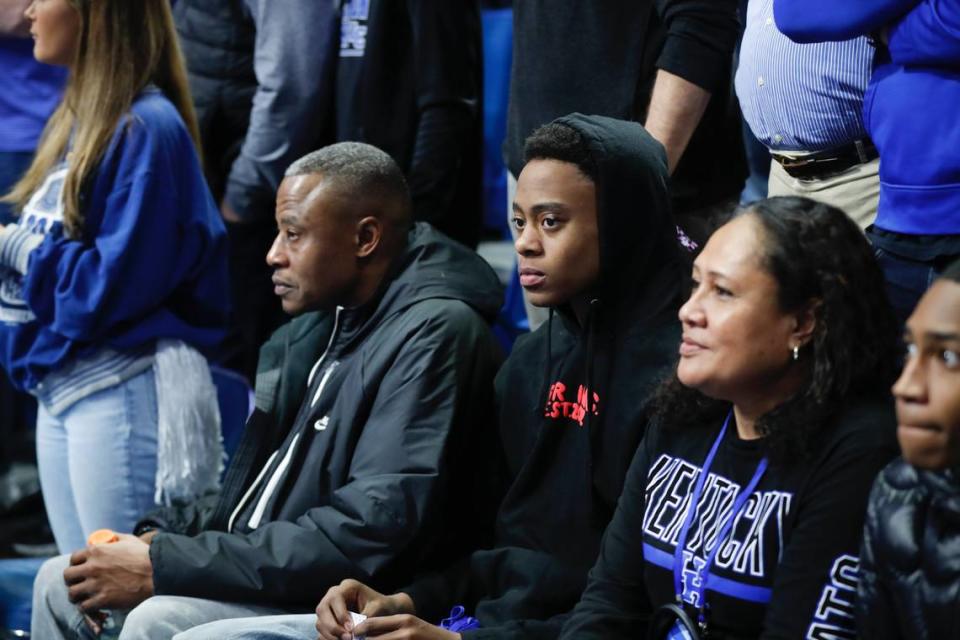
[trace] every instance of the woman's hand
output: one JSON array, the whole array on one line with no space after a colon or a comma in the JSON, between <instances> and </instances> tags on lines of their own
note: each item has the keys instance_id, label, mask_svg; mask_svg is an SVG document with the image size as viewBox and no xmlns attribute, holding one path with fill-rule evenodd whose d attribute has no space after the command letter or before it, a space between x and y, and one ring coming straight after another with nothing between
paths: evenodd
<instances>
[{"instance_id":1,"label":"woman's hand","mask_svg":"<svg viewBox=\"0 0 960 640\"><path fill-rule=\"evenodd\" d=\"M415 614L414 604L407 594L401 593L390 596L382 594L355 580L347 579L337 586L330 588L316 608L317 619L316 628L322 640L351 640L355 632L350 615L351 610L369 617L384 616L394 616L398 614Z\"/></svg>"}]
</instances>

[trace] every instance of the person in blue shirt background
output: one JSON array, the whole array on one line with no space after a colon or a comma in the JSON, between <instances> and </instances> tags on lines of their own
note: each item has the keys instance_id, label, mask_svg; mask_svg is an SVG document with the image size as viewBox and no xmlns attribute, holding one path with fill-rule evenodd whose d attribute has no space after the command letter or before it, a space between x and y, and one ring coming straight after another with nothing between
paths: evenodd
<instances>
[{"instance_id":1,"label":"person in blue shirt background","mask_svg":"<svg viewBox=\"0 0 960 640\"><path fill-rule=\"evenodd\" d=\"M5 71L0 77L0 191L5 192L17 181L29 165L44 125L59 101L66 76L65 69L41 63L33 58L33 47L23 13L30 2L23 0L14 0L0 9L0 65ZM5 224L11 221L12 213L8 204L0 202L0 223Z\"/></svg>"},{"instance_id":2,"label":"person in blue shirt background","mask_svg":"<svg viewBox=\"0 0 960 640\"><path fill-rule=\"evenodd\" d=\"M0 363L16 386L38 397L37 448L41 487L54 536L61 552L81 548L94 528L130 531L139 516L154 505L217 486L221 455L216 395L205 358L198 351L214 352L223 337L228 312L225 231L199 165L197 128L167 0L35 0L27 9L36 60L68 68L69 76L63 101L52 116L32 164L5 199L20 213L17 222L0 227Z\"/></svg>"},{"instance_id":3,"label":"person in blue shirt background","mask_svg":"<svg viewBox=\"0 0 960 640\"><path fill-rule=\"evenodd\" d=\"M23 14L30 0L10 0L0 6L0 66L4 71L0 76L0 194L8 191L28 167L45 123L59 101L67 70L37 62L33 56L28 24ZM32 426L35 420L36 405L30 396L17 392L0 369L0 474L12 464L30 456L26 453L32 445ZM0 225L12 222L13 214L8 204L0 202Z\"/></svg>"}]
</instances>

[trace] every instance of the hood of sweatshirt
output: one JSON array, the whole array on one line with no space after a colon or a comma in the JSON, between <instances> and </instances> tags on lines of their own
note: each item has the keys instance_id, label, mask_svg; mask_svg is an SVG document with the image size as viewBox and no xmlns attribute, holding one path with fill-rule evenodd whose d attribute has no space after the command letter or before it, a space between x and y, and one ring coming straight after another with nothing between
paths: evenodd
<instances>
[{"instance_id":1,"label":"hood of sweatshirt","mask_svg":"<svg viewBox=\"0 0 960 640\"><path fill-rule=\"evenodd\" d=\"M492 268L472 250L450 239L427 223L416 222L411 230L405 251L397 258L373 299L360 307L342 310L339 315L339 325L336 341L339 350L347 350L382 323L384 319L427 299L453 299L465 302L492 324L503 304L503 290L498 278Z\"/></svg>"},{"instance_id":2,"label":"hood of sweatshirt","mask_svg":"<svg viewBox=\"0 0 960 640\"><path fill-rule=\"evenodd\" d=\"M630 322L659 315L665 308L673 307L680 283L680 250L667 187L669 178L665 150L639 123L598 116L587 116L576 113L556 120L579 131L588 143L597 171L596 185L601 274L598 290L598 303L616 314L632 316Z\"/></svg>"},{"instance_id":3,"label":"hood of sweatshirt","mask_svg":"<svg viewBox=\"0 0 960 640\"><path fill-rule=\"evenodd\" d=\"M669 207L666 158L663 148L638 124L602 117L574 114L558 120L585 136L598 171L596 181L601 275L586 321L581 327L567 308L552 309L550 322L518 341L497 379L501 437L512 484L502 504L497 524L498 553L516 553L511 561L496 560L498 585L539 584L537 595L510 588L482 609L495 618L507 611L511 615L560 613L577 600L599 549L600 538L614 510L628 468L646 425L646 397L675 362L680 333L677 315L684 273L676 228ZM547 594L534 575L554 575ZM544 609L526 610L533 597Z\"/></svg>"},{"instance_id":4,"label":"hood of sweatshirt","mask_svg":"<svg viewBox=\"0 0 960 640\"><path fill-rule=\"evenodd\" d=\"M407 247L396 260L373 299L359 307L352 309L314 311L302 314L279 329L261 349L256 382L256 403L258 408L268 414L281 407L278 424L288 425L298 407L312 366L326 347L337 353L345 353L355 348L382 324L383 319L403 312L426 298L463 300L491 324L503 303L503 289L495 272L478 254L444 235L427 223L416 222L410 232ZM286 372L281 381L281 370Z\"/></svg>"}]
</instances>

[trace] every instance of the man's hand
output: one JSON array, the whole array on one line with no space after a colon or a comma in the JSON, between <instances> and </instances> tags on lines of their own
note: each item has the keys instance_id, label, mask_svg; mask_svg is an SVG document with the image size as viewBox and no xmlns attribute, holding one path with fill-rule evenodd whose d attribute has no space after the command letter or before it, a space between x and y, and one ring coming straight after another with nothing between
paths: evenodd
<instances>
[{"instance_id":1,"label":"man's hand","mask_svg":"<svg viewBox=\"0 0 960 640\"><path fill-rule=\"evenodd\" d=\"M153 595L152 567L149 555L149 545L135 536L121 534L118 541L114 543L91 546L73 553L70 560L71 566L64 571L64 579L68 587L68 598L84 612L93 612L105 609L131 609Z\"/></svg>"},{"instance_id":2,"label":"man's hand","mask_svg":"<svg viewBox=\"0 0 960 640\"><path fill-rule=\"evenodd\" d=\"M410 614L401 614L384 617L369 618L354 629L354 635L381 640L461 640L461 635L428 623Z\"/></svg>"},{"instance_id":3,"label":"man's hand","mask_svg":"<svg viewBox=\"0 0 960 640\"><path fill-rule=\"evenodd\" d=\"M347 579L337 586L331 587L316 608L317 619L316 628L322 640L352 640L354 630L349 613L351 609L368 617L387 616L404 613L415 613L414 604L407 594L401 593L390 596L386 596L355 580Z\"/></svg>"}]
</instances>

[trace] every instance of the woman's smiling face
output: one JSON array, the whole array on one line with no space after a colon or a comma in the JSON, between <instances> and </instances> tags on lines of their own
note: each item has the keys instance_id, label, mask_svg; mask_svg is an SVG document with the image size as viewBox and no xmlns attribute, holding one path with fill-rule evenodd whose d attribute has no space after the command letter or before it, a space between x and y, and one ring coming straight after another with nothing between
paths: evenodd
<instances>
[{"instance_id":1,"label":"woman's smiling face","mask_svg":"<svg viewBox=\"0 0 960 640\"><path fill-rule=\"evenodd\" d=\"M797 327L796 314L784 312L779 305L779 284L764 265L764 231L752 215L743 215L715 231L693 265L693 292L678 314L684 329L677 375L682 383L712 397L736 403L740 399L764 394L765 389L776 385L790 371L792 348L800 345L795 336Z\"/></svg>"}]
</instances>

